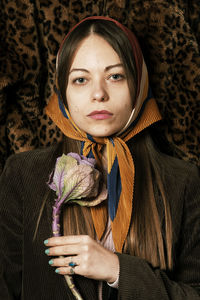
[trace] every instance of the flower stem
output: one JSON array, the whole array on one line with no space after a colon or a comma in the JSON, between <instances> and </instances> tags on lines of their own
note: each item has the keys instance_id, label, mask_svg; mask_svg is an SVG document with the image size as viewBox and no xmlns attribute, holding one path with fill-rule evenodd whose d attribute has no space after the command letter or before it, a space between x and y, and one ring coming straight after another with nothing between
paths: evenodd
<instances>
[{"instance_id":1,"label":"flower stem","mask_svg":"<svg viewBox=\"0 0 200 300\"><path fill-rule=\"evenodd\" d=\"M60 236L60 208L58 206L54 206L53 209L53 214L52 218L53 216L52 226L53 236L56 237Z\"/></svg>"},{"instance_id":2,"label":"flower stem","mask_svg":"<svg viewBox=\"0 0 200 300\"><path fill-rule=\"evenodd\" d=\"M57 237L61 235L60 232L60 215L61 209L63 202L62 203L56 202L55 206L53 206L53 213L52 229L54 238L55 236ZM65 275L66 283L67 281L68 286L70 289L76 300L83 300L83 299L78 290L75 286L72 276L68 275Z\"/></svg>"}]
</instances>

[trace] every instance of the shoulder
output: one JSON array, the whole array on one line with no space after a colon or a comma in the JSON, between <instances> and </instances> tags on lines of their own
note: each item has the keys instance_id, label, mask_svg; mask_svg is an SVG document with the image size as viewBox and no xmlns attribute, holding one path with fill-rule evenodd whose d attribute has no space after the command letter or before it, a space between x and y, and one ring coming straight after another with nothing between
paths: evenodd
<instances>
[{"instance_id":1,"label":"shoulder","mask_svg":"<svg viewBox=\"0 0 200 300\"><path fill-rule=\"evenodd\" d=\"M27 177L29 174L33 174L36 176L42 173L46 173L53 169L57 156L59 156L59 145L55 145L45 148L37 149L16 154L10 156L7 160L3 171L2 176L23 176L23 175Z\"/></svg>"},{"instance_id":2,"label":"shoulder","mask_svg":"<svg viewBox=\"0 0 200 300\"><path fill-rule=\"evenodd\" d=\"M157 155L157 160L159 167L160 173L164 175L162 176L169 177L170 177L180 181L185 181L187 178L200 180L200 176L198 167L194 164L190 162L186 161L167 155L163 153L159 152Z\"/></svg>"},{"instance_id":3,"label":"shoulder","mask_svg":"<svg viewBox=\"0 0 200 300\"><path fill-rule=\"evenodd\" d=\"M181 211L187 202L190 206L192 202L200 203L200 181L199 170L197 166L191 163L165 154L157 151L156 156L156 167L158 175L162 183L167 199L171 203L171 207L175 209L174 214L175 212L175 216L178 210L181 216Z\"/></svg>"},{"instance_id":4,"label":"shoulder","mask_svg":"<svg viewBox=\"0 0 200 300\"><path fill-rule=\"evenodd\" d=\"M41 199L43 199L45 194L47 190L47 184L49 177L51 173L54 168L57 157L60 156L59 145L55 145L47 148L38 149L17 154L11 155L8 159L5 166L0 178L0 197L1 207L7 207L9 203L9 210L16 210L23 205L24 212L26 210L26 215L30 215L31 210L37 211L41 206Z\"/></svg>"},{"instance_id":5,"label":"shoulder","mask_svg":"<svg viewBox=\"0 0 200 300\"><path fill-rule=\"evenodd\" d=\"M200 181L199 170L197 166L189 162L179 159L163 154L159 154L159 171L167 198L168 198L172 209L174 208L174 214L177 220L177 212L179 212L179 216L181 216L181 212L184 208L191 207L196 208L200 206Z\"/></svg>"},{"instance_id":6,"label":"shoulder","mask_svg":"<svg viewBox=\"0 0 200 300\"><path fill-rule=\"evenodd\" d=\"M53 146L42 148L40 148L32 150L19 153L11 155L7 160L6 165L6 166L15 163L13 164L18 164L22 166L21 164L30 165L37 163L38 164L43 163L43 161L47 161L54 157L59 151L58 149L59 145L51 145Z\"/></svg>"}]
</instances>

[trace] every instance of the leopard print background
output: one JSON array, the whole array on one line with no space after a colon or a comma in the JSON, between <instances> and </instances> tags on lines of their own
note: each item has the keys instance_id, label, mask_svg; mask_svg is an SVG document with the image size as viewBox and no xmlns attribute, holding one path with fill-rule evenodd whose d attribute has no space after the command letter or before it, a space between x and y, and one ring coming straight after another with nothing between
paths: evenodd
<instances>
[{"instance_id":1,"label":"leopard print background","mask_svg":"<svg viewBox=\"0 0 200 300\"><path fill-rule=\"evenodd\" d=\"M45 114L44 109L53 91L56 54L63 37L73 25L86 16L97 15L104 15L112 17L126 25L136 33L144 52L150 75L150 82L164 120L164 124L161 131L173 147L173 155L200 165L199 145L200 141L200 57L199 53L200 37L200 5L194 0L164 1L152 0L103 0L73 0L69 1L59 0L1 0L0 7L0 172L8 156L14 153L50 145L62 140L62 134Z\"/></svg>"}]
</instances>

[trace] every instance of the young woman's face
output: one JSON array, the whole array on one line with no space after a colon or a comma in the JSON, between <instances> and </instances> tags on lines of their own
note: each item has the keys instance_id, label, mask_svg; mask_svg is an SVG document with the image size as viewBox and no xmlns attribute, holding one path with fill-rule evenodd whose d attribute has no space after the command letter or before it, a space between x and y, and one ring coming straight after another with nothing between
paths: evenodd
<instances>
[{"instance_id":1,"label":"young woman's face","mask_svg":"<svg viewBox=\"0 0 200 300\"><path fill-rule=\"evenodd\" d=\"M69 111L73 120L78 127L82 130L93 136L98 137L110 136L118 132L124 127L128 120L132 111L132 101L124 69L118 55L107 41L97 35L93 34L83 40L77 50L70 69L67 88L66 91L66 97Z\"/></svg>"}]
</instances>

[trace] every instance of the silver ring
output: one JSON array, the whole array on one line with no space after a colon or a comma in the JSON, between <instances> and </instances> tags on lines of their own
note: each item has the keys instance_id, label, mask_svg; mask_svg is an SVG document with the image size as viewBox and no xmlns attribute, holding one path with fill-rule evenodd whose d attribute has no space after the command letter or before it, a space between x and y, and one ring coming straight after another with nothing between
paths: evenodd
<instances>
[{"instance_id":1,"label":"silver ring","mask_svg":"<svg viewBox=\"0 0 200 300\"><path fill-rule=\"evenodd\" d=\"M73 275L75 274L74 268L70 268L70 274Z\"/></svg>"}]
</instances>

